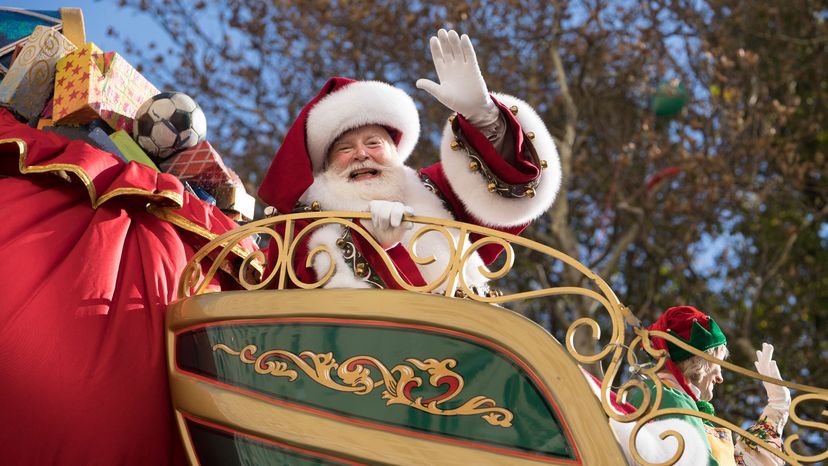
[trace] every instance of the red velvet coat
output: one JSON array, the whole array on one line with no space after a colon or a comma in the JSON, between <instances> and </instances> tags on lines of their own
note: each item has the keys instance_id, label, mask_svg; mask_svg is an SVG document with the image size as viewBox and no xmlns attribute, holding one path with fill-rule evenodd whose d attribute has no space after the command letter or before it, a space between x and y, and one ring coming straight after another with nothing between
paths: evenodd
<instances>
[{"instance_id":1,"label":"red velvet coat","mask_svg":"<svg viewBox=\"0 0 828 466\"><path fill-rule=\"evenodd\" d=\"M545 212L554 200L560 183L560 165L554 143L541 119L527 103L508 95L494 94L494 98L508 127L506 144L513 144L509 151L516 155L510 163L484 135L461 116L457 116L457 128L445 127L441 147L440 162L417 172L407 167L402 191L405 204L413 208L415 215L456 220L518 234L534 219ZM355 275L353 260L340 253L337 243L345 231L338 225L326 225L305 236L304 243L297 250L293 262L298 278L306 283L314 283L330 268L329 257L323 253L316 256L311 267L305 267L308 252L321 245L334 252L335 273L324 286L333 288L382 286L390 288L399 288L376 251L356 234L349 235L355 247L369 266L370 276L362 277ZM401 242L387 251L397 270L406 282L415 285L430 283L439 278L447 263L449 250L442 236L436 233L428 233L416 243L420 257L434 256L438 261L428 265L417 265L405 249L411 235L410 231L404 235ZM327 189L319 176L302 197L302 201L309 205L317 201L323 210L352 210L349 203ZM485 287L486 280L478 271L479 266L492 263L503 248L490 244L479 249L465 266L466 284ZM502 186L513 185L519 194L524 186L534 186L534 196L505 196L500 192L491 192L488 185L493 179ZM483 175L484 170L470 170L471 152L490 175ZM452 144L458 135L471 151L453 149ZM308 222L299 222L294 229L298 233L307 227ZM277 252L272 246L269 251L270 263L274 262ZM539 160L545 160L547 169L540 169ZM425 188L423 177L431 187ZM472 242L479 238L471 235Z\"/></svg>"}]
</instances>

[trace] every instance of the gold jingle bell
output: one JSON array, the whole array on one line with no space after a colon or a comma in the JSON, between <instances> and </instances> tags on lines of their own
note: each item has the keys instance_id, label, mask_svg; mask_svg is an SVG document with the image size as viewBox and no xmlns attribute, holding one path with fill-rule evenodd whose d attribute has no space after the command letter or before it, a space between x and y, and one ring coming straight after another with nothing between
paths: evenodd
<instances>
[{"instance_id":1,"label":"gold jingle bell","mask_svg":"<svg viewBox=\"0 0 828 466\"><path fill-rule=\"evenodd\" d=\"M354 268L354 271L356 275L363 278L367 276L368 274L368 268L365 263L357 263Z\"/></svg>"}]
</instances>

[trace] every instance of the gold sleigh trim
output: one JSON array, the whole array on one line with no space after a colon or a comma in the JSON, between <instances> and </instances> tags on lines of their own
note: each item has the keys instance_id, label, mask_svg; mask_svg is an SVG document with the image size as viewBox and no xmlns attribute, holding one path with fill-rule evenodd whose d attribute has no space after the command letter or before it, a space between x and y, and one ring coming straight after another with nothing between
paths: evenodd
<instances>
[{"instance_id":1,"label":"gold sleigh trim","mask_svg":"<svg viewBox=\"0 0 828 466\"><path fill-rule=\"evenodd\" d=\"M450 368L456 367L457 361L451 358L440 360L429 358L423 361L413 358L405 359L411 365L399 364L389 370L383 363L371 356L354 356L338 364L331 353L316 353L304 351L297 355L288 351L278 349L266 351L256 357L257 345L248 345L237 351L224 344L220 343L212 346L214 352L220 350L238 357L242 362L252 365L257 373L287 378L291 382L297 379L299 373L290 367L288 360L317 383L332 390L365 396L384 384L382 399L386 400L386 406L402 404L433 415L447 416L480 415L489 424L506 428L512 426L513 413L505 408L497 407L495 401L482 395L476 395L458 407L450 409L441 409L439 405L455 398L463 390L464 379ZM433 387L448 385L448 390L434 397L424 400L422 396L413 397L411 391L423 385L422 377L415 376L415 368L429 373L428 383ZM375 381L368 366L374 366L382 377ZM335 380L330 372L334 370L342 383Z\"/></svg>"},{"instance_id":2,"label":"gold sleigh trim","mask_svg":"<svg viewBox=\"0 0 828 466\"><path fill-rule=\"evenodd\" d=\"M782 380L776 380L699 351L663 332L652 332L644 328L638 318L622 303L604 280L578 261L548 246L528 239L491 229L450 220L413 216L403 218L418 225L406 247L413 261L421 266L436 261L434 256L422 257L416 253L418 240L426 235L444 237L448 251L443 272L424 286L412 286L401 278L389 257L368 232L352 219L369 219L371 214L363 212L304 212L261 219L219 236L195 254L183 272L179 284L178 297L184 298L204 293L217 268L215 264L204 274L199 263L215 254L226 254L245 238L257 234L269 237L279 254L269 262L262 250L251 253L240 265L238 281L247 290L296 288L305 289L321 288L334 275L335 261L329 259L330 267L316 282L306 283L299 280L295 269L300 266L310 267L316 254L332 256L335 252L322 245L310 250L304 265L295 260L303 238L316 229L333 223L349 228L375 250L400 288L409 292L436 293L452 298L459 289L474 301L496 304L557 297L589 303L595 311L591 316L578 318L568 328L564 344L569 354L581 365L603 364L599 400L607 417L619 422L635 422L628 445L634 459L643 466L655 466L640 455L635 440L642 426L652 419L675 415L700 418L723 427L755 443L760 448L791 465L810 464L828 459L828 450L806 453L799 451L800 430L828 434L828 423L821 421L828 416L828 409L817 410L816 419L805 418L797 411L805 407L828 402L828 389ZM663 338L704 359L721 365L722 369L756 380L784 386L796 391L789 409L790 420L798 429L786 437L782 451L733 422L695 410L660 408L663 386L657 374L665 362L668 352L652 348L651 337ZM582 275L582 283L565 283L524 291L515 291L496 296L481 296L473 292L465 282L464 270L472 253L489 243L504 247L505 259L498 270L479 269L490 281L505 277L512 270L515 246L528 249L548 261L550 268L554 263L573 268ZM625 370L635 374L617 390L617 396L624 400L626 394L637 390L643 392L642 406L627 415L616 411L611 402L614 381ZM677 431L662 432L662 439L673 438L677 443L673 457L659 466L675 463L684 451L684 440ZM246 279L246 270L258 262L269 265L270 273L254 283ZM584 333L592 348L581 353L575 345L576 334ZM644 384L642 376L646 376L656 384L654 393ZM642 351L653 362L639 363ZM297 229L299 219L308 224ZM603 311L605 320L599 324L599 316ZM386 383L384 379L376 382L375 386ZM412 403L404 398L398 402Z\"/></svg>"}]
</instances>

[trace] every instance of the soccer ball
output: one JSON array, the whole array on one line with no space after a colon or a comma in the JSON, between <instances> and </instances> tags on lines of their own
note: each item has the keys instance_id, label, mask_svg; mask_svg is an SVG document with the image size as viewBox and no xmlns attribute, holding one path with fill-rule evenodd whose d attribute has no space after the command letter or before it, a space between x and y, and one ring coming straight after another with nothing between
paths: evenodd
<instances>
[{"instance_id":1,"label":"soccer ball","mask_svg":"<svg viewBox=\"0 0 828 466\"><path fill-rule=\"evenodd\" d=\"M193 146L204 140L206 133L206 119L203 112L196 102L188 95L178 92L163 92L147 100L137 111L133 125L133 136L136 141L153 159L162 160L177 152Z\"/></svg>"}]
</instances>

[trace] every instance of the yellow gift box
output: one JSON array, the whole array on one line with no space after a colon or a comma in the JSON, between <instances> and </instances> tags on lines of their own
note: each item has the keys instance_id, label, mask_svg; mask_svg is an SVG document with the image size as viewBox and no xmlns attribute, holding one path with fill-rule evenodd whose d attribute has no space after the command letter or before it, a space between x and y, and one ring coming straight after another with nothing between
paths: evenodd
<instances>
[{"instance_id":1,"label":"yellow gift box","mask_svg":"<svg viewBox=\"0 0 828 466\"><path fill-rule=\"evenodd\" d=\"M135 161L143 164L157 171L160 171L157 166L146 154L143 150L132 138L129 134L122 130L120 130L108 136L121 152L124 157L129 161Z\"/></svg>"},{"instance_id":2,"label":"yellow gift box","mask_svg":"<svg viewBox=\"0 0 828 466\"><path fill-rule=\"evenodd\" d=\"M114 129L132 132L132 122L139 107L148 99L160 92L121 56L113 52L104 53L94 44L90 42L81 48L67 55L57 63L53 117L56 124L69 125L85 124L98 118L102 119Z\"/></svg>"}]
</instances>

